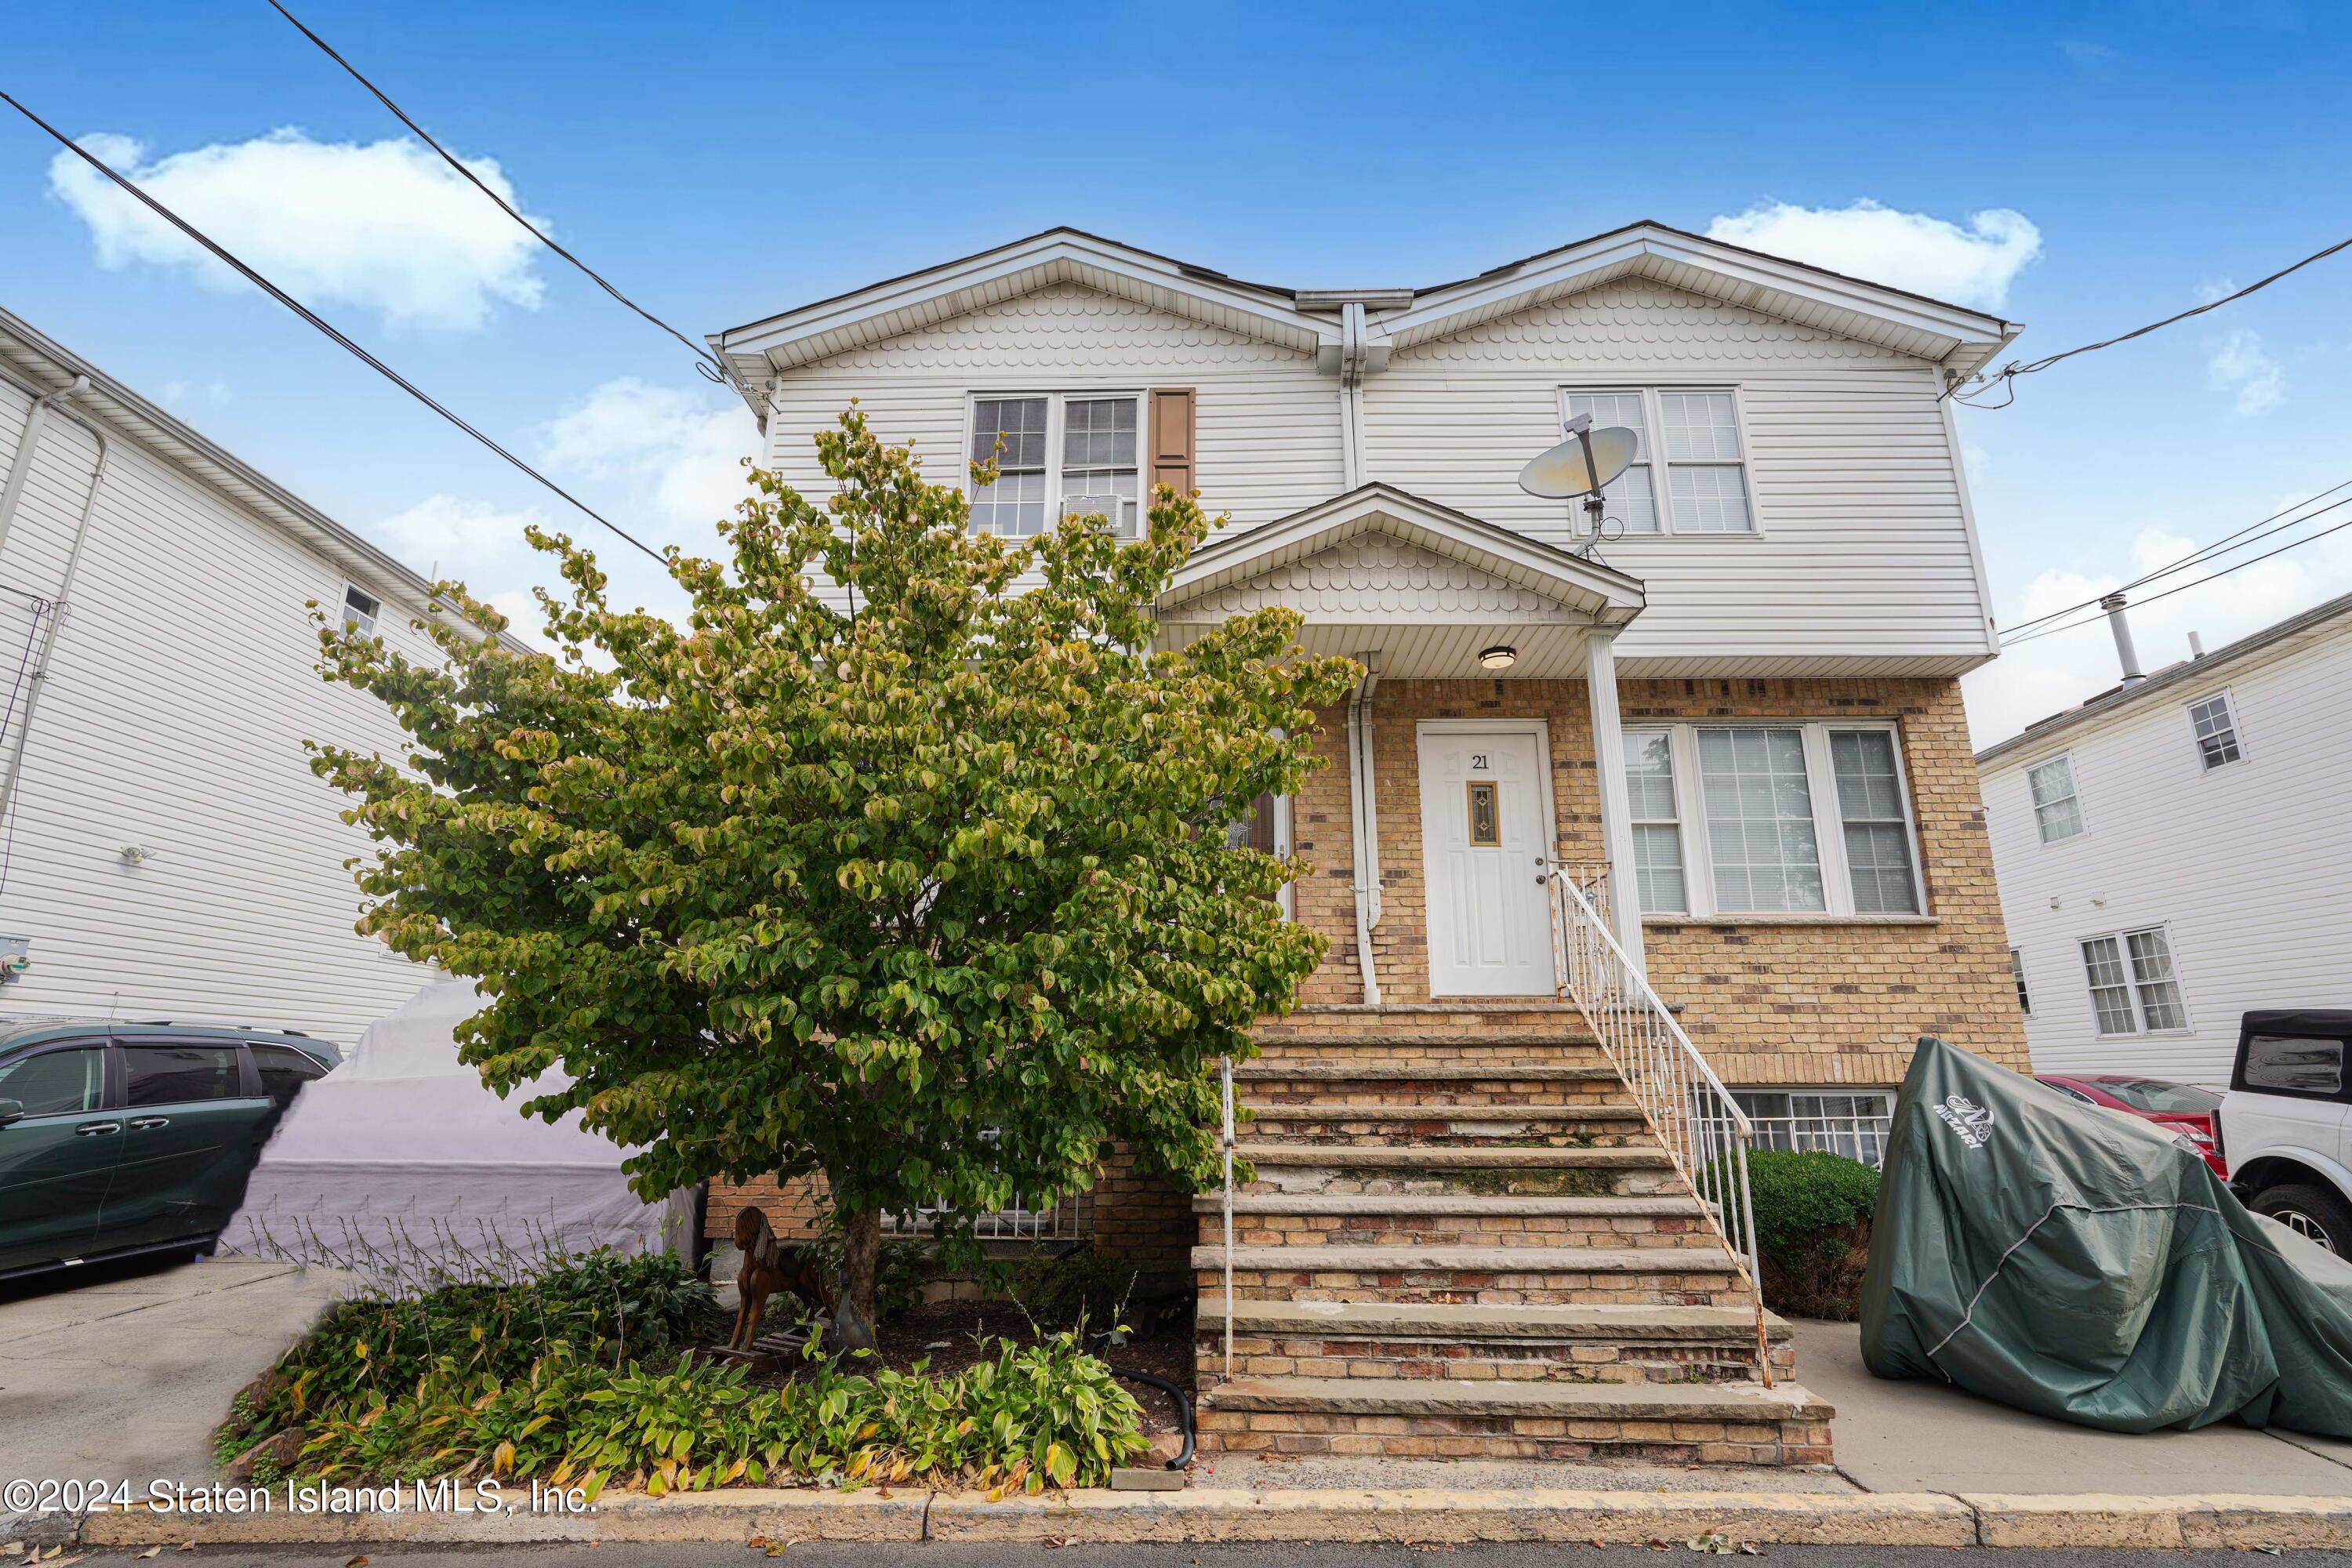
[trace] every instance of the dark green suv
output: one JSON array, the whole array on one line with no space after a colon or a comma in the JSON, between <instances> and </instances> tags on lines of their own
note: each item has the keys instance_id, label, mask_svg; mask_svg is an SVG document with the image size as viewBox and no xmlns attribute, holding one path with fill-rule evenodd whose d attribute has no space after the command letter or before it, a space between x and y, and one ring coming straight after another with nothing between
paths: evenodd
<instances>
[{"instance_id":1,"label":"dark green suv","mask_svg":"<svg viewBox=\"0 0 2352 1568\"><path fill-rule=\"evenodd\" d=\"M341 1058L332 1045L296 1033L229 1026L53 1020L0 1025L0 1279L142 1252L198 1249L209 1245L235 1213L258 1151L302 1085L331 1069Z\"/></svg>"}]
</instances>

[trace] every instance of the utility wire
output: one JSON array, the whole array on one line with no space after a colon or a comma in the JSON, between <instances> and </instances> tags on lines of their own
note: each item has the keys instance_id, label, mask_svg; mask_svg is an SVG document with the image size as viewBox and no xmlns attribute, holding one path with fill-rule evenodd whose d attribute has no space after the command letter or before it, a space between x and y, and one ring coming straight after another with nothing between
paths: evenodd
<instances>
[{"instance_id":1,"label":"utility wire","mask_svg":"<svg viewBox=\"0 0 2352 1568\"><path fill-rule=\"evenodd\" d=\"M2349 479L2287 507L2110 591L2126 592L2222 553L2271 536L2352 500L2352 497L2342 498L2315 511L2303 513L2302 509L2352 486ZM2004 639L2029 631L2041 625L2098 605L2104 595L2021 623L2003 631ZM2274 529L2264 526L2278 521Z\"/></svg>"},{"instance_id":2,"label":"utility wire","mask_svg":"<svg viewBox=\"0 0 2352 1568\"><path fill-rule=\"evenodd\" d=\"M2295 549L2352 526L2352 518L2347 518L2318 531L2203 576L2138 601L2138 605L2144 605L2210 583L2252 564ZM2022 643L2095 623L2101 617L2095 616L2040 630L2014 640ZM2015 645L2004 641L2003 647Z\"/></svg>"},{"instance_id":3,"label":"utility wire","mask_svg":"<svg viewBox=\"0 0 2352 1568\"><path fill-rule=\"evenodd\" d=\"M229 267L400 388L556 495L656 562L667 564L667 557L606 518L440 403L96 156L88 152L3 89L0 98L69 151Z\"/></svg>"},{"instance_id":4,"label":"utility wire","mask_svg":"<svg viewBox=\"0 0 2352 1568\"><path fill-rule=\"evenodd\" d=\"M2128 342L2246 297L2312 264L2352 247L2352 237L2347 237L2303 258L2241 289L2124 333L2028 362L2011 362L1994 374L1993 384L2008 388L2008 397L2000 404L1976 402L1976 395L1959 396L1957 385L1948 388L1944 395L1973 406L1993 409L2008 407L2014 400L2014 381L2019 377L2045 370L2067 359Z\"/></svg>"},{"instance_id":5,"label":"utility wire","mask_svg":"<svg viewBox=\"0 0 2352 1568\"><path fill-rule=\"evenodd\" d=\"M699 342L640 306L527 218L430 134L379 87L278 0L267 0L272 7L358 82L460 175L488 197L533 237L572 265L630 310L679 342L697 356L697 368L706 378L743 390L731 367Z\"/></svg>"}]
</instances>

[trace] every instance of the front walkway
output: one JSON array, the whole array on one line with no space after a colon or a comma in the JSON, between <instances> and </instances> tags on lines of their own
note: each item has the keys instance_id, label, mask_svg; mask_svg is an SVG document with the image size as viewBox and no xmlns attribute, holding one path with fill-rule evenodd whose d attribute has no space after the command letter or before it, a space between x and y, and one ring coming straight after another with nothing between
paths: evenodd
<instances>
[{"instance_id":1,"label":"front walkway","mask_svg":"<svg viewBox=\"0 0 2352 1568\"><path fill-rule=\"evenodd\" d=\"M213 1258L177 1267L105 1265L0 1287L0 1479L128 1479L137 1491L154 1479L201 1483L213 1479L209 1439L237 1391L268 1367L334 1300L343 1276L261 1258Z\"/></svg>"}]
</instances>

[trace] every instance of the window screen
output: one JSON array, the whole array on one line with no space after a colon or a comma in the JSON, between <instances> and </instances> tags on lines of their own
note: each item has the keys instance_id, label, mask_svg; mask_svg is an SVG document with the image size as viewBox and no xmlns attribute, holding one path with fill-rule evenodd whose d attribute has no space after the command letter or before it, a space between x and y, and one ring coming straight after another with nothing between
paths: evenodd
<instances>
[{"instance_id":1,"label":"window screen","mask_svg":"<svg viewBox=\"0 0 2352 1568\"><path fill-rule=\"evenodd\" d=\"M1634 732L1625 736L1627 782L1640 908L1646 912L1687 912L1689 906L1669 734L1663 731Z\"/></svg>"},{"instance_id":2,"label":"window screen","mask_svg":"<svg viewBox=\"0 0 2352 1568\"><path fill-rule=\"evenodd\" d=\"M998 463L999 477L993 484L974 488L971 507L971 524L977 531L1020 536L1042 533L1046 517L1046 431L1048 399L1042 397L982 399L975 401L971 461Z\"/></svg>"},{"instance_id":3,"label":"window screen","mask_svg":"<svg viewBox=\"0 0 2352 1568\"><path fill-rule=\"evenodd\" d=\"M1710 856L1719 908L1740 912L1818 911L1826 907L1801 729L1736 728L1698 730L1696 737Z\"/></svg>"},{"instance_id":4,"label":"window screen","mask_svg":"<svg viewBox=\"0 0 2352 1568\"><path fill-rule=\"evenodd\" d=\"M1919 913L1920 902L1913 868L1894 734L1883 730L1832 731L1830 741L1855 910L1859 913Z\"/></svg>"}]
</instances>

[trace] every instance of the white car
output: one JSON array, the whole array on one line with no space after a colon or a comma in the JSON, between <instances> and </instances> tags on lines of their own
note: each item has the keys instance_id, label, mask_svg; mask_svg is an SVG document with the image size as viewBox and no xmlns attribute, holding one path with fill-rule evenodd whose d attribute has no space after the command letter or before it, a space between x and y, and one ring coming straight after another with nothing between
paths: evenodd
<instances>
[{"instance_id":1,"label":"white car","mask_svg":"<svg viewBox=\"0 0 2352 1568\"><path fill-rule=\"evenodd\" d=\"M2253 1212L2272 1217L2342 1257L2352 1258L2352 1010L2279 1010L2245 1013L2229 1092L2220 1110L2220 1129L2232 1188Z\"/></svg>"}]
</instances>

